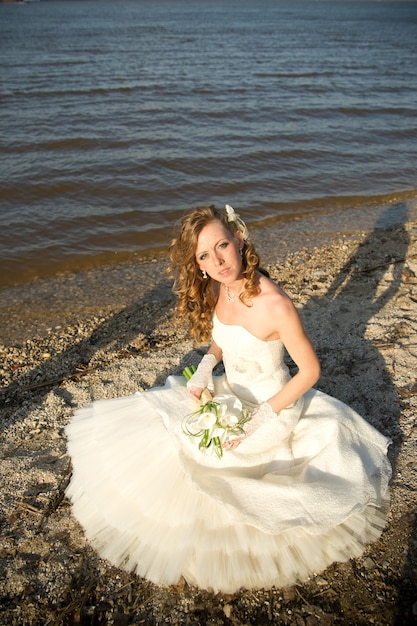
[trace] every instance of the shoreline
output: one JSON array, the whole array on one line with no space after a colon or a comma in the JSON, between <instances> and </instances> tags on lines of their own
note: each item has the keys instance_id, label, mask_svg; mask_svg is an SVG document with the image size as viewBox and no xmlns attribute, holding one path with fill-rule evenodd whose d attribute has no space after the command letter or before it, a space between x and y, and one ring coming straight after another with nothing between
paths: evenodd
<instances>
[{"instance_id":1,"label":"shoreline","mask_svg":"<svg viewBox=\"0 0 417 626\"><path fill-rule=\"evenodd\" d=\"M19 244L20 253L16 254L8 239L13 236L6 223L4 226L8 234L0 246L0 268L0 290L39 281L52 279L58 275L88 272L107 266L146 262L155 257L159 258L165 254L177 222L186 210L175 210L171 224L165 224L155 232L146 230L146 225L134 222L130 224L128 215L122 229L110 244L104 233L102 242L97 242L98 235L91 233L92 241L84 240L81 233L77 235L81 238L71 247L64 239L55 242L50 253L45 240L45 249L33 249L29 240L26 247L20 235ZM237 208L247 223L250 233L257 230L281 228L290 234L293 224L299 222L322 223L325 230L335 231L349 229L349 221L352 215L357 230L366 230L372 222L372 217L403 205L417 202L417 190L410 189L379 195L356 197L336 196L328 198L313 198L291 203L271 203L269 210L249 206ZM265 211L265 215L260 215L258 211ZM126 242L126 231L130 235ZM385 226L390 222L387 218ZM55 227L59 229L59 222ZM73 234L75 241L77 236Z\"/></svg>"},{"instance_id":2,"label":"shoreline","mask_svg":"<svg viewBox=\"0 0 417 626\"><path fill-rule=\"evenodd\" d=\"M82 620L126 624L135 619L150 625L208 623L224 624L273 623L313 626L320 624L373 624L395 626L412 623L417 607L417 535L415 513L417 474L415 469L417 384L417 218L409 212L403 223L379 227L378 219L369 231L352 229L334 237L322 229L323 241L306 237L305 223L298 226L301 245L295 253L276 245L280 232L272 228L254 233L253 240L265 243L264 263L273 278L281 282L298 308L321 361L323 371L317 388L346 402L393 441L388 453L393 467L390 510L383 536L360 557L334 565L302 585L281 589L244 591L228 596L190 588L183 581L171 588L160 587L115 568L97 557L73 517L64 493L71 469L63 430L76 408L98 399L125 395L163 384L168 374L180 372L185 364L194 363L202 355L185 334L174 329L171 319L173 301L168 284L153 278L130 297L138 268L125 269L125 281L113 284L111 293L101 293L97 304L89 290L85 300L74 305L74 297L96 284L98 274L61 278L59 284L69 290L58 298L57 310L63 321L50 329L30 322L38 298L45 310L44 293L26 291L28 316L16 329L29 338L2 348L3 376L0 470L7 488L0 494L2 517L0 564L2 570L0 620L12 626ZM101 289L113 278L121 275L119 270L101 269ZM72 301L71 324L58 306ZM53 299L48 306L53 320L57 321ZM22 300L15 303L17 316ZM151 266L160 269L159 260Z\"/></svg>"},{"instance_id":3,"label":"shoreline","mask_svg":"<svg viewBox=\"0 0 417 626\"><path fill-rule=\"evenodd\" d=\"M86 319L92 315L106 315L116 312L138 300L150 299L164 302L172 298L170 283L164 272L168 265L167 252L162 252L150 257L102 265L91 269L65 272L13 286L0 288L0 345L10 345L23 342L34 336L47 333L57 326L76 323L78 319ZM282 263L290 256L305 249L309 251L333 241L359 241L374 229L402 223L407 220L417 219L417 199L409 202L382 206L374 205L366 211L362 208L341 212L311 215L284 221L272 218L250 230L252 240L260 253L262 265Z\"/></svg>"}]
</instances>

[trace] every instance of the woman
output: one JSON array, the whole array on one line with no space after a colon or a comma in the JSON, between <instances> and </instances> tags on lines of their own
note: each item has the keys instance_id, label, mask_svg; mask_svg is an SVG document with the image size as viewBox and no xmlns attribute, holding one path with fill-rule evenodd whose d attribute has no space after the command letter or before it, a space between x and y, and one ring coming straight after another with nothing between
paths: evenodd
<instances>
[{"instance_id":1,"label":"woman","mask_svg":"<svg viewBox=\"0 0 417 626\"><path fill-rule=\"evenodd\" d=\"M72 499L74 513L100 555L157 583L173 584L182 576L190 583L205 588L231 593L242 587L251 588L288 585L305 580L331 563L361 555L367 543L378 538L385 523L391 469L385 454L389 441L346 405L311 388L319 376L319 363L294 307L284 292L259 270L259 259L249 239L245 224L228 204L224 211L202 206L185 216L170 251L178 299L176 319L189 322L191 332L198 341L211 340L210 347L186 387L182 378L169 377L165 386L125 398L97 402L77 412L67 431L74 471L67 495ZM283 360L286 348L299 369L292 379ZM207 387L212 393L205 407L200 415L198 401ZM223 359L226 375L212 378L212 370Z\"/></svg>"},{"instance_id":2,"label":"woman","mask_svg":"<svg viewBox=\"0 0 417 626\"><path fill-rule=\"evenodd\" d=\"M184 317L192 306L193 333L200 339L209 337L213 307L216 320L222 320L223 324L241 327L263 342L280 340L299 368L298 373L283 386L278 383L276 393L270 398L268 394L270 386L267 378L267 398L255 397L256 407L245 433L251 432L265 420L274 416L300 398L319 379L320 367L312 346L306 335L296 310L289 298L278 286L258 271L259 259L248 239L246 227L230 206L226 204L226 214L212 209L201 209L189 215L183 222L182 240L176 240L171 247L171 258L180 268L185 269L180 275L179 280L187 283L179 288L179 318ZM211 370L222 358L222 351L214 340L197 372L187 386L199 398L203 389L210 382ZM203 277L203 283L197 293L197 302L190 300L191 286L187 284L197 272L196 264ZM198 238L188 236L187 229L198 232ZM184 242L190 245L188 250L184 250ZM205 291L209 292L210 299L205 298ZM210 276L211 282L204 284Z\"/></svg>"}]
</instances>

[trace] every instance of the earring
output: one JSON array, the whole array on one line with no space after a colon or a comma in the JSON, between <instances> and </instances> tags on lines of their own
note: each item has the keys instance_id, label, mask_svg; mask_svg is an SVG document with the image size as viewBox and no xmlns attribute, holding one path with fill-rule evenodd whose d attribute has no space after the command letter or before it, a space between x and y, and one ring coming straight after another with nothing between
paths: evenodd
<instances>
[{"instance_id":1,"label":"earring","mask_svg":"<svg viewBox=\"0 0 417 626\"><path fill-rule=\"evenodd\" d=\"M202 269L204 270L201 270L201 274L202 272L203 279L207 279L208 277L206 270Z\"/></svg>"},{"instance_id":2,"label":"earring","mask_svg":"<svg viewBox=\"0 0 417 626\"><path fill-rule=\"evenodd\" d=\"M240 248L239 253L240 251L240 256L243 257L243 248Z\"/></svg>"}]
</instances>

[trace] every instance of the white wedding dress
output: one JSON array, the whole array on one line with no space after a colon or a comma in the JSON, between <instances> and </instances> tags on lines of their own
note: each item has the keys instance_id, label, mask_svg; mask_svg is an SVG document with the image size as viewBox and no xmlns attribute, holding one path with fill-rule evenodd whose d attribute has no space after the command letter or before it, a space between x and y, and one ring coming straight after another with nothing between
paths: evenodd
<instances>
[{"instance_id":1,"label":"white wedding dress","mask_svg":"<svg viewBox=\"0 0 417 626\"><path fill-rule=\"evenodd\" d=\"M99 401L78 411L66 430L74 474L66 493L73 503L73 513L85 530L86 536L101 556L117 566L136 573L156 583L173 585L182 575L189 584L231 594L239 589L290 585L302 581L336 561L343 561L362 554L367 544L379 537L385 524L391 468L386 454L389 441L350 408L334 398L312 389L292 407L283 411L248 437L234 450L225 452L223 458L202 454L192 437L185 434L182 428L183 419L197 408L196 401L188 395L183 377L169 377L165 386L122 398ZM226 375L215 379L216 393L234 393L250 408L268 399L284 385L289 375L283 360L284 348L280 341L263 342L241 327L222 324L214 315L213 338L222 349Z\"/></svg>"}]
</instances>

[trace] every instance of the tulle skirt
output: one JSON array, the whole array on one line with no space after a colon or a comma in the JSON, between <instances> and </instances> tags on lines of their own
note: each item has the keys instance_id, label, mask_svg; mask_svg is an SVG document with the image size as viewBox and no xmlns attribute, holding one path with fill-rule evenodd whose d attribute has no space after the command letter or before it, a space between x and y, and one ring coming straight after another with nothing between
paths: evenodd
<instances>
[{"instance_id":1,"label":"tulle skirt","mask_svg":"<svg viewBox=\"0 0 417 626\"><path fill-rule=\"evenodd\" d=\"M78 411L67 428L68 448L73 464L73 475L67 490L76 517L84 529L86 536L101 556L117 566L160 584L174 584L183 576L188 583L202 588L231 593L241 588L263 588L289 585L303 581L336 561L344 561L362 554L367 544L377 539L383 530L388 506L388 486L391 470L386 454L389 441L346 405L315 390L308 391L303 402L288 411L288 423L294 421L295 427L284 436L273 422L263 426L233 451L227 451L221 459L203 454L182 428L183 418L197 408L180 378L170 377L165 387L126 397L96 402ZM228 391L225 378L216 379L216 392Z\"/></svg>"}]
</instances>

